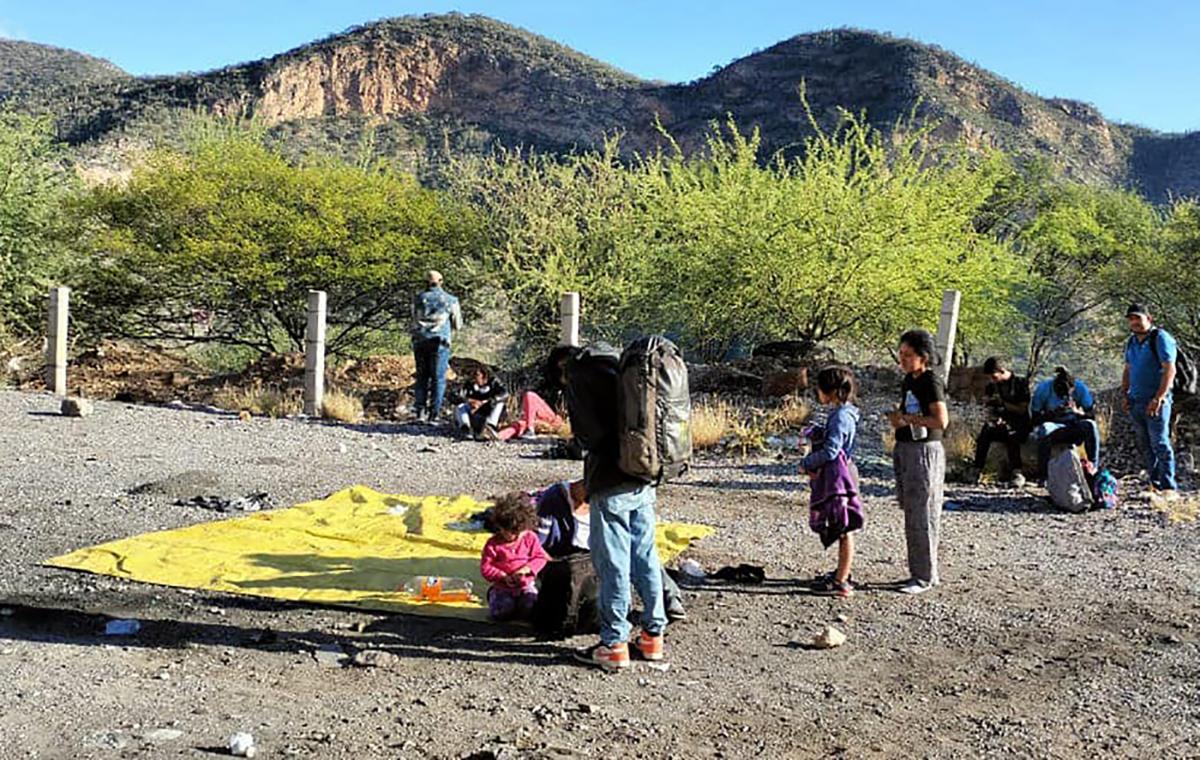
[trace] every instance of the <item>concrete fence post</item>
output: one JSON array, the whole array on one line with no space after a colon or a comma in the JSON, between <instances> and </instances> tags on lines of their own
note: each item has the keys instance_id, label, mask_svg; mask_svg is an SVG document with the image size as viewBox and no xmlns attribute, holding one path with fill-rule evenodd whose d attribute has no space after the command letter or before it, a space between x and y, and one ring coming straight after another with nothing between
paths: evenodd
<instances>
[{"instance_id":1,"label":"concrete fence post","mask_svg":"<svg viewBox=\"0 0 1200 760\"><path fill-rule=\"evenodd\" d=\"M311 417L320 416L322 411L325 373L326 309L326 291L309 291L307 311L307 325L305 337L305 366L304 413Z\"/></svg>"},{"instance_id":2,"label":"concrete fence post","mask_svg":"<svg viewBox=\"0 0 1200 760\"><path fill-rule=\"evenodd\" d=\"M941 363L938 368L941 377L944 383L948 383L950 370L952 362L961 298L961 291L948 290L943 292L943 297L936 340Z\"/></svg>"},{"instance_id":3,"label":"concrete fence post","mask_svg":"<svg viewBox=\"0 0 1200 760\"><path fill-rule=\"evenodd\" d=\"M561 327L560 344L568 346L580 346L580 294L576 292L567 292L562 295L560 306L560 321Z\"/></svg>"},{"instance_id":4,"label":"concrete fence post","mask_svg":"<svg viewBox=\"0 0 1200 760\"><path fill-rule=\"evenodd\" d=\"M67 396L67 345L69 316L69 297L70 289L66 287L55 287L50 289L49 296L46 365L46 386L54 395Z\"/></svg>"}]
</instances>

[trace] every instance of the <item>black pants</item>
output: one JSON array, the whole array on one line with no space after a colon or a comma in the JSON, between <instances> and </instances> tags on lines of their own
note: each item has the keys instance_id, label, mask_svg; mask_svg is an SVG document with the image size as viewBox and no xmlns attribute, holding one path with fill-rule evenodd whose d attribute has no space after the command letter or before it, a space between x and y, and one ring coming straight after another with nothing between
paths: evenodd
<instances>
[{"instance_id":1,"label":"black pants","mask_svg":"<svg viewBox=\"0 0 1200 760\"><path fill-rule=\"evenodd\" d=\"M976 445L975 466L982 470L986 463L988 452L992 443L997 442L1002 442L1006 445L1009 467L1013 474L1020 472L1022 468L1021 455L1021 445L1028 437L1030 430L1025 427L1014 427L993 423L984 425L977 438Z\"/></svg>"}]
</instances>

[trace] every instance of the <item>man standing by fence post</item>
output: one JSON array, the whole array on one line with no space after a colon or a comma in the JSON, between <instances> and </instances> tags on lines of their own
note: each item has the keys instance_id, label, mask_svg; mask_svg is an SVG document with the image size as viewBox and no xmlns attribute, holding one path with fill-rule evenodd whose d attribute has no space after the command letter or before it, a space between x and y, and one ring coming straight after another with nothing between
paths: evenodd
<instances>
[{"instance_id":1,"label":"man standing by fence post","mask_svg":"<svg viewBox=\"0 0 1200 760\"><path fill-rule=\"evenodd\" d=\"M415 363L414 414L416 418L436 422L440 414L445 390L445 378L449 363L452 330L461 329L462 317L458 299L442 289L443 276L440 272L431 269L427 276L428 287L416 296L413 301L411 339Z\"/></svg>"},{"instance_id":2,"label":"man standing by fence post","mask_svg":"<svg viewBox=\"0 0 1200 760\"><path fill-rule=\"evenodd\" d=\"M1132 334L1125 346L1124 357L1125 364L1121 387L1123 407L1132 422L1137 446L1144 459L1151 487L1169 498L1176 494L1175 459L1170 436L1170 423L1173 399L1172 389L1176 374L1177 342L1167 331L1152 327L1152 317L1143 305L1134 302L1125 314Z\"/></svg>"}]
</instances>

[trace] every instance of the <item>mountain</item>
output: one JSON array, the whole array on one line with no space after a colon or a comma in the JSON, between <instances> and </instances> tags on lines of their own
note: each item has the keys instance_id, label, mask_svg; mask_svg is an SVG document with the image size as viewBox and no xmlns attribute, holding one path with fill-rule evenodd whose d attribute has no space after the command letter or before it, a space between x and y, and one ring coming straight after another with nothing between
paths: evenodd
<instances>
[{"instance_id":1,"label":"mountain","mask_svg":"<svg viewBox=\"0 0 1200 760\"><path fill-rule=\"evenodd\" d=\"M709 124L731 113L742 128L760 127L767 150L792 150L812 131L797 90L803 80L811 109L822 126L835 123L839 108L866 112L870 121L885 131L911 114L936 121L938 137L996 146L1025 157L1044 156L1077 180L1136 187L1152 199L1200 194L1200 134L1163 134L1107 121L1093 106L1073 100L1039 97L940 48L872 32L844 29L799 35L738 60L695 82L674 84L645 81L547 39L485 17L453 14L392 19L365 25L270 58L199 74L134 79L98 59L26 43L0 43L0 97L19 107L55 115L62 138L79 147L86 161L120 160L121 151L167 137L194 110L259 118L287 150L302 151L358 151L369 133L373 150L410 159L415 164L435 162L456 151L478 151L498 143L557 152L594 144L606 134L622 131L625 149L644 150L662 144L656 118L686 150L702 145Z\"/></svg>"},{"instance_id":2,"label":"mountain","mask_svg":"<svg viewBox=\"0 0 1200 760\"><path fill-rule=\"evenodd\" d=\"M0 103L8 101L20 102L35 97L47 98L49 93L65 96L67 91L92 87L108 87L118 82L132 79L129 75L108 61L72 51L41 44L0 38Z\"/></svg>"}]
</instances>

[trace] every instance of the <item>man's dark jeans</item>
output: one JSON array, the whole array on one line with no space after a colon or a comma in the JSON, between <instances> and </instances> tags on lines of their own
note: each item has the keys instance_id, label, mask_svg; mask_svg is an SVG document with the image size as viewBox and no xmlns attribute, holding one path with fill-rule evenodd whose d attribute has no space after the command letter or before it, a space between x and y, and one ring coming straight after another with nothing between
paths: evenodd
<instances>
[{"instance_id":1,"label":"man's dark jeans","mask_svg":"<svg viewBox=\"0 0 1200 760\"><path fill-rule=\"evenodd\" d=\"M1083 443L1086 456L1093 465L1100 468L1100 437L1098 425L1092 418L1075 418L1073 419L1045 424L1038 429L1042 431L1038 438L1038 477L1043 481L1046 477L1052 446L1065 444L1075 446Z\"/></svg>"},{"instance_id":2,"label":"man's dark jeans","mask_svg":"<svg viewBox=\"0 0 1200 760\"><path fill-rule=\"evenodd\" d=\"M449 365L450 347L438 339L431 339L414 344L413 349L415 364L414 413L419 417L425 416L432 421L437 419L443 403L446 373Z\"/></svg>"},{"instance_id":3,"label":"man's dark jeans","mask_svg":"<svg viewBox=\"0 0 1200 760\"><path fill-rule=\"evenodd\" d=\"M1009 469L1013 475L1022 471L1021 446L1028 437L1030 431L1028 427L1019 427L996 423L989 423L984 425L976 440L975 467L981 471L986 464L988 452L992 443L1000 442L1006 445Z\"/></svg>"}]
</instances>

